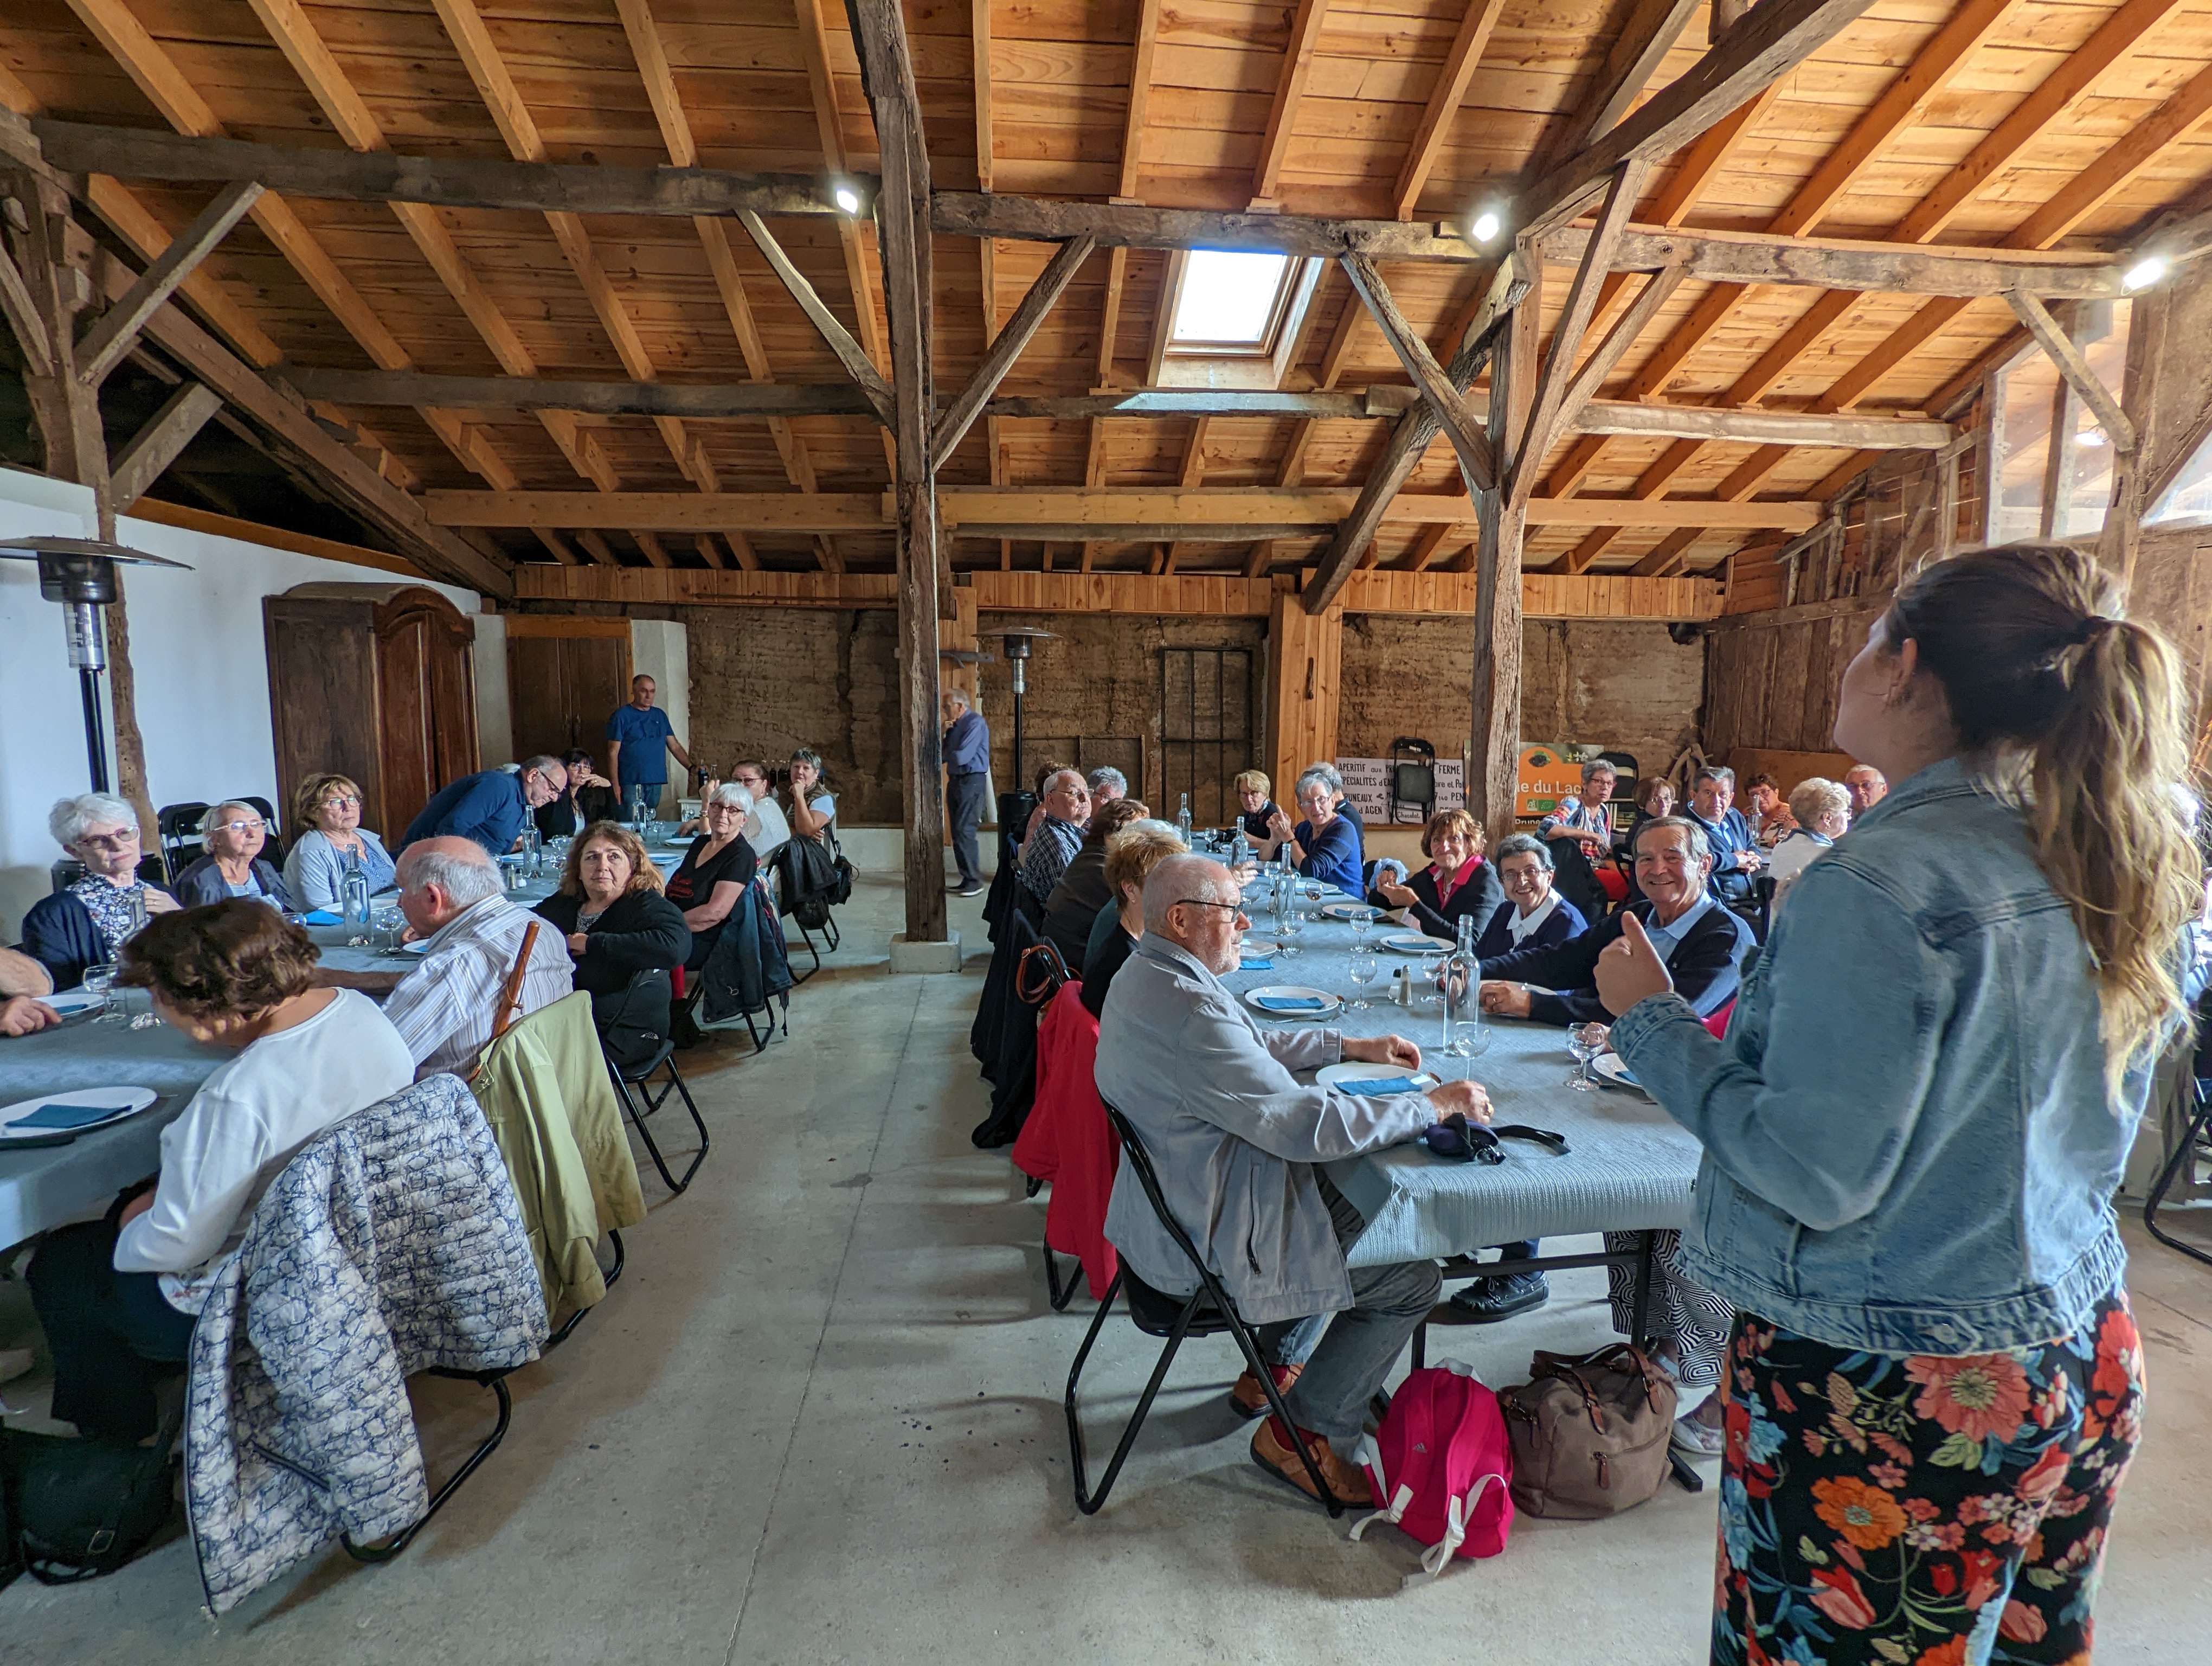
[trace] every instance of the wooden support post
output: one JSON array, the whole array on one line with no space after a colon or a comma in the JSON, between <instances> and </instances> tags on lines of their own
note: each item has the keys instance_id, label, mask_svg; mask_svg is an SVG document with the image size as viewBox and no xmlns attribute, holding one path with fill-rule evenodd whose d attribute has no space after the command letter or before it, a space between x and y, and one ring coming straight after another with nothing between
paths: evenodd
<instances>
[{"instance_id":1,"label":"wooden support post","mask_svg":"<svg viewBox=\"0 0 2212 1666\"><path fill-rule=\"evenodd\" d=\"M2122 404L2140 440L2136 450L2115 453L2112 495L2098 545L2099 559L2125 584L2131 582L2143 514L2151 507L2146 490L2160 440L2169 428L2162 405L2172 404L2162 386L2161 368L2172 349L2169 338L2172 313L2172 290L2159 287L2136 296L2131 307ZM1948 458L1948 477L1954 498L1958 465L1955 454Z\"/></svg>"},{"instance_id":2,"label":"wooden support post","mask_svg":"<svg viewBox=\"0 0 2212 1666\"><path fill-rule=\"evenodd\" d=\"M1493 842L1513 830L1518 758L1522 642L1522 552L1528 501L1505 489L1522 465L1526 428L1534 396L1541 304L1541 271L1532 271L1531 286L1499 342L1492 373L1488 435L1498 463L1498 479L1474 500L1480 529L1476 555L1477 593L1474 631L1474 695L1467 807Z\"/></svg>"},{"instance_id":3,"label":"wooden support post","mask_svg":"<svg viewBox=\"0 0 2212 1666\"><path fill-rule=\"evenodd\" d=\"M882 156L884 185L876 210L891 346L897 531L897 606L901 697L901 752L905 786L906 941L911 944L947 940L943 842L945 812L941 759L939 615L957 609L947 575L939 574L950 554L940 547L932 429L934 416L929 162L921 125L921 108L899 0L850 0L854 36Z\"/></svg>"},{"instance_id":4,"label":"wooden support post","mask_svg":"<svg viewBox=\"0 0 2212 1666\"><path fill-rule=\"evenodd\" d=\"M1307 613L1297 595L1284 588L1273 594L1269 618L1271 771L1279 796L1288 789L1301 770L1316 762L1334 763L1337 753L1343 625L1342 606L1332 605L1318 614Z\"/></svg>"},{"instance_id":5,"label":"wooden support post","mask_svg":"<svg viewBox=\"0 0 2212 1666\"><path fill-rule=\"evenodd\" d=\"M2132 453L2137 442L2135 426L2042 301L2021 290L2006 296L2014 313L2057 368L2065 382L2092 409L2116 450Z\"/></svg>"}]
</instances>

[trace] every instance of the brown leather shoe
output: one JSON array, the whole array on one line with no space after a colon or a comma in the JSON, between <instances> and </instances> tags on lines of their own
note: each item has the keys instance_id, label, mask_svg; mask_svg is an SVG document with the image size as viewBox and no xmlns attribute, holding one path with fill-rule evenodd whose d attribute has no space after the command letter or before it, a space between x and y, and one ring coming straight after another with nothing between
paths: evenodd
<instances>
[{"instance_id":1,"label":"brown leather shoe","mask_svg":"<svg viewBox=\"0 0 2212 1666\"><path fill-rule=\"evenodd\" d=\"M1302 1430L1298 1434L1334 1495L1343 1504L1361 1507L1372 1507L1372 1491L1364 1471L1344 1462L1335 1453L1324 1436ZM1292 1486L1312 1500L1321 1502L1305 1468L1292 1448L1279 1436L1277 1420L1271 1415L1258 1426L1250 1448L1254 1462L1263 1470Z\"/></svg>"},{"instance_id":2,"label":"brown leather shoe","mask_svg":"<svg viewBox=\"0 0 2212 1666\"><path fill-rule=\"evenodd\" d=\"M1269 1413L1270 1408L1258 1377L1248 1369L1236 1382L1230 1396L1233 1408L1238 1416L1248 1420ZM1304 1367L1302 1364L1276 1365L1271 1370L1279 1392L1285 1395L1302 1373Z\"/></svg>"}]
</instances>

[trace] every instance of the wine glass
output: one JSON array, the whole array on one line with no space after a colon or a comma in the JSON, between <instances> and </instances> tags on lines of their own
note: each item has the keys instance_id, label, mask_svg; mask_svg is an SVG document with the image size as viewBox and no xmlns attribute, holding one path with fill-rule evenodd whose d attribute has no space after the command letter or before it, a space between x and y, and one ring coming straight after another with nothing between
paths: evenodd
<instances>
[{"instance_id":1,"label":"wine glass","mask_svg":"<svg viewBox=\"0 0 2212 1666\"><path fill-rule=\"evenodd\" d=\"M1317 915L1322 899L1326 892L1326 887L1317 880L1308 879L1301 882L1298 887L1299 894L1303 896L1308 912Z\"/></svg>"},{"instance_id":2,"label":"wine glass","mask_svg":"<svg viewBox=\"0 0 2212 1666\"><path fill-rule=\"evenodd\" d=\"M98 997L101 1004L99 1014L94 1022L101 1024L120 1019L122 1015L113 993L118 966L112 962L87 966L82 976L82 986L88 993Z\"/></svg>"},{"instance_id":3,"label":"wine glass","mask_svg":"<svg viewBox=\"0 0 2212 1666\"><path fill-rule=\"evenodd\" d=\"M1607 1036L1607 1026L1591 1023L1571 1027L1568 1033L1568 1049L1577 1062L1577 1070L1569 1077L1566 1085L1577 1091L1595 1091L1601 1085L1590 1075L1590 1063L1605 1049Z\"/></svg>"},{"instance_id":4,"label":"wine glass","mask_svg":"<svg viewBox=\"0 0 2212 1666\"><path fill-rule=\"evenodd\" d=\"M1365 994L1366 988L1380 976L1380 964L1376 957L1363 950L1354 952L1348 963L1348 973L1358 997L1352 1003L1352 1010L1368 1011L1371 1006Z\"/></svg>"},{"instance_id":5,"label":"wine glass","mask_svg":"<svg viewBox=\"0 0 2212 1666\"><path fill-rule=\"evenodd\" d=\"M1355 937L1354 949L1356 953L1364 953L1367 946L1367 934L1379 917L1379 911L1371 906L1362 905L1352 910L1351 918Z\"/></svg>"}]
</instances>

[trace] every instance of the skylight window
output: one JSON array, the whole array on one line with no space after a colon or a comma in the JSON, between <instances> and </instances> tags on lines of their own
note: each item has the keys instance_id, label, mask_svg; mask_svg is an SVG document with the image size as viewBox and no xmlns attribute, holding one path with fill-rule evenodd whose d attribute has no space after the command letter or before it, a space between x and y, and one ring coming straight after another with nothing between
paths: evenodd
<instances>
[{"instance_id":1,"label":"skylight window","mask_svg":"<svg viewBox=\"0 0 2212 1666\"><path fill-rule=\"evenodd\" d=\"M1197 250L1187 256L1170 337L1169 351L1184 354L1266 354L1271 351L1281 324L1290 287L1291 259L1282 253Z\"/></svg>"}]
</instances>

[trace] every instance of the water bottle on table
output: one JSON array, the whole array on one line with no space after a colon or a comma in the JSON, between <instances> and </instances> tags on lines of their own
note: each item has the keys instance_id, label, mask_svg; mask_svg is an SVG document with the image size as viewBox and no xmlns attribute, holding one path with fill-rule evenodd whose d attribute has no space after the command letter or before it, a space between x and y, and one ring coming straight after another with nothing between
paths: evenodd
<instances>
[{"instance_id":1,"label":"water bottle on table","mask_svg":"<svg viewBox=\"0 0 2212 1666\"><path fill-rule=\"evenodd\" d=\"M347 926L365 926L369 917L369 885L357 851L348 853L346 866L341 874L338 888L341 918Z\"/></svg>"},{"instance_id":2,"label":"water bottle on table","mask_svg":"<svg viewBox=\"0 0 2212 1666\"><path fill-rule=\"evenodd\" d=\"M1443 959L1437 974L1443 1014L1439 1051L1445 1055L1460 1058L1474 1057L1486 1050L1490 1038L1480 1010L1480 964L1474 953L1474 919L1464 915L1457 920L1457 942L1453 951Z\"/></svg>"}]
</instances>

